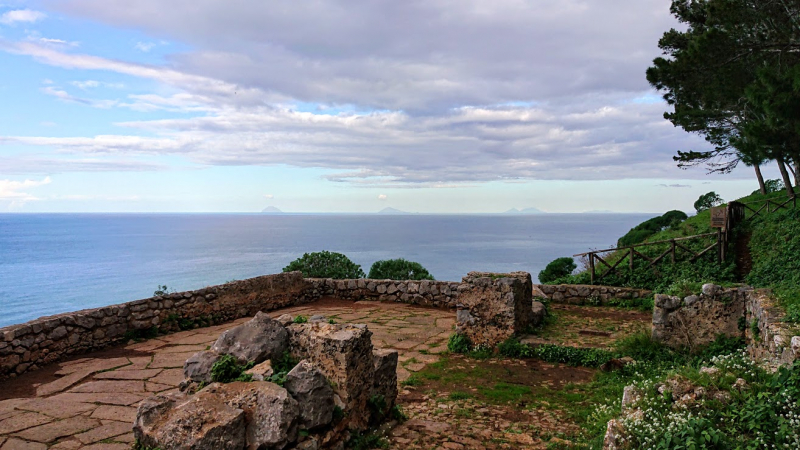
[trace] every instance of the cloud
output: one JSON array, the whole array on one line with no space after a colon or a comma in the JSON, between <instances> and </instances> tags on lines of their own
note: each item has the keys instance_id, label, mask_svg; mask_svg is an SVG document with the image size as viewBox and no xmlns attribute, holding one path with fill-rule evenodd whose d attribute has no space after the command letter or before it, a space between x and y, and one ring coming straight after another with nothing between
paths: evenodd
<instances>
[{"instance_id":1,"label":"cloud","mask_svg":"<svg viewBox=\"0 0 800 450\"><path fill-rule=\"evenodd\" d=\"M387 200L388 196L384 194L379 194L378 196L378 200L384 201L382 200Z\"/></svg>"},{"instance_id":2,"label":"cloud","mask_svg":"<svg viewBox=\"0 0 800 450\"><path fill-rule=\"evenodd\" d=\"M14 10L6 12L0 16L0 23L7 25L14 25L17 23L34 23L46 17L44 13L37 11L26 9L21 10Z\"/></svg>"},{"instance_id":3,"label":"cloud","mask_svg":"<svg viewBox=\"0 0 800 450\"><path fill-rule=\"evenodd\" d=\"M679 184L659 184L658 186L662 187L671 188L689 188L693 187L691 185Z\"/></svg>"},{"instance_id":4,"label":"cloud","mask_svg":"<svg viewBox=\"0 0 800 450\"><path fill-rule=\"evenodd\" d=\"M147 53L148 52L158 44L151 42L137 42L134 48L139 51Z\"/></svg>"},{"instance_id":5,"label":"cloud","mask_svg":"<svg viewBox=\"0 0 800 450\"><path fill-rule=\"evenodd\" d=\"M26 202L38 200L40 199L26 191L51 183L50 177L46 177L40 181L27 179L23 181L16 181L8 179L0 180L0 201L7 201L9 209L15 209L23 206Z\"/></svg>"},{"instance_id":6,"label":"cloud","mask_svg":"<svg viewBox=\"0 0 800 450\"><path fill-rule=\"evenodd\" d=\"M272 194L266 194L263 196L267 199L271 199L270 200L274 198L274 195Z\"/></svg>"},{"instance_id":7,"label":"cloud","mask_svg":"<svg viewBox=\"0 0 800 450\"><path fill-rule=\"evenodd\" d=\"M92 100L79 97L70 94L60 88L52 86L46 86L40 89L43 93L57 98L63 101L83 104L102 109L108 109L118 104L118 101L108 100Z\"/></svg>"}]
</instances>

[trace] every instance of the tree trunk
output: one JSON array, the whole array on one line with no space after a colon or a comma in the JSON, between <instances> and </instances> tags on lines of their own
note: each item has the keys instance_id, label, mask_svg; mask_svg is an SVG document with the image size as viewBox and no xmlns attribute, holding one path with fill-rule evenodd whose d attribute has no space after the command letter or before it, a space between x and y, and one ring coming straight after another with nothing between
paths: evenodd
<instances>
[{"instance_id":1,"label":"tree trunk","mask_svg":"<svg viewBox=\"0 0 800 450\"><path fill-rule=\"evenodd\" d=\"M779 169L785 186L787 190L787 194L789 198L794 198L795 194L794 195L794 190L787 170L783 156L776 157L778 163Z\"/></svg>"},{"instance_id":2,"label":"tree trunk","mask_svg":"<svg viewBox=\"0 0 800 450\"><path fill-rule=\"evenodd\" d=\"M760 165L758 164L754 164L753 168L754 167L758 181L759 185L759 188L762 195L766 195L767 193L763 176L760 169Z\"/></svg>"}]
</instances>

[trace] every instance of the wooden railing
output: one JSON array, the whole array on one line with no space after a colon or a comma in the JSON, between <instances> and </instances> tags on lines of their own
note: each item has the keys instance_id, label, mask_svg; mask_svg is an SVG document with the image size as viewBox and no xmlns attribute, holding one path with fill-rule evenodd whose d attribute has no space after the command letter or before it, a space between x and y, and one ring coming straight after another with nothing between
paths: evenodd
<instances>
[{"instance_id":1,"label":"wooden railing","mask_svg":"<svg viewBox=\"0 0 800 450\"><path fill-rule=\"evenodd\" d=\"M677 261L679 249L683 253L691 255L689 261L694 262L712 250L717 249L717 260L721 263L725 258L725 234L720 231L716 232L651 242L622 247L599 250L573 255L573 257L581 257L588 256L589 260L590 284L601 280L612 272L621 275L618 268L624 260L628 261L630 271L632 272L634 267L634 261L636 257L649 261L648 267L652 267L663 261L668 257L673 264ZM710 237L715 236L717 240L697 253L681 242ZM636 250L638 248L669 243L669 248L657 257L649 257ZM622 253L621 257L615 262L609 262L601 255L609 252ZM600 275L596 275L596 262L603 264L607 268Z\"/></svg>"},{"instance_id":2,"label":"wooden railing","mask_svg":"<svg viewBox=\"0 0 800 450\"><path fill-rule=\"evenodd\" d=\"M729 208L734 209L742 208L743 218L747 219L751 219L765 213L771 213L782 209L797 208L797 196L783 200L769 199L745 203L737 202L731 202ZM750 214L748 218L747 214L748 210Z\"/></svg>"}]
</instances>

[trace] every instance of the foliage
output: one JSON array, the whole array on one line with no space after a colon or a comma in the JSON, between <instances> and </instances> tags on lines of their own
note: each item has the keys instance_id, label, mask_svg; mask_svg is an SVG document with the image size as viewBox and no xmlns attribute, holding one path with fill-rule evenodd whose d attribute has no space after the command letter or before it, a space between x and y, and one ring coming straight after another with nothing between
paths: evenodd
<instances>
[{"instance_id":1,"label":"foliage","mask_svg":"<svg viewBox=\"0 0 800 450\"><path fill-rule=\"evenodd\" d=\"M291 356L290 352L286 351L281 357L272 361L273 375L272 375L264 380L267 381L272 382L280 386L284 386L288 373L300 362Z\"/></svg>"},{"instance_id":2,"label":"foliage","mask_svg":"<svg viewBox=\"0 0 800 450\"><path fill-rule=\"evenodd\" d=\"M682 298L692 295L699 295L702 291L703 282L695 282L688 279L678 279L671 284L663 293L670 296L674 296Z\"/></svg>"},{"instance_id":3,"label":"foliage","mask_svg":"<svg viewBox=\"0 0 800 450\"><path fill-rule=\"evenodd\" d=\"M606 350L591 348L582 348L563 346L552 344L544 344L533 347L526 344L523 344L514 338L510 338L498 345L498 350L501 355L509 357L520 358L536 358L544 361L558 363L564 363L575 366L598 367L609 360L613 358L613 354Z\"/></svg>"},{"instance_id":4,"label":"foliage","mask_svg":"<svg viewBox=\"0 0 800 450\"><path fill-rule=\"evenodd\" d=\"M688 217L684 212L676 210L672 210L660 216L649 219L632 228L628 233L619 239L617 245L618 247L629 246L641 243L647 238L658 232L670 227L676 226L687 219Z\"/></svg>"},{"instance_id":5,"label":"foliage","mask_svg":"<svg viewBox=\"0 0 800 450\"><path fill-rule=\"evenodd\" d=\"M450 352L455 353L462 353L462 354L470 352L472 349L472 343L470 339L465 335L458 333L454 333L449 336L447 347Z\"/></svg>"},{"instance_id":6,"label":"foliage","mask_svg":"<svg viewBox=\"0 0 800 450\"><path fill-rule=\"evenodd\" d=\"M561 257L550 262L545 268L545 269L539 272L538 278L541 283L547 283L566 276L570 275L577 267L572 257Z\"/></svg>"},{"instance_id":7,"label":"foliage","mask_svg":"<svg viewBox=\"0 0 800 450\"><path fill-rule=\"evenodd\" d=\"M302 315L298 315L293 319L293 323L298 324L307 323L308 321L307 317L306 317Z\"/></svg>"},{"instance_id":8,"label":"foliage","mask_svg":"<svg viewBox=\"0 0 800 450\"><path fill-rule=\"evenodd\" d=\"M376 261L371 267L369 273L368 278L373 279L410 280L434 280L434 277L419 263L400 258L398 259L384 260Z\"/></svg>"},{"instance_id":9,"label":"foliage","mask_svg":"<svg viewBox=\"0 0 800 450\"><path fill-rule=\"evenodd\" d=\"M243 365L239 364L236 358L231 355L222 355L218 361L213 364L211 371L211 376L212 382L230 383L236 381L243 381L247 382L252 381L252 376L243 372L255 366L251 361Z\"/></svg>"},{"instance_id":10,"label":"foliage","mask_svg":"<svg viewBox=\"0 0 800 450\"><path fill-rule=\"evenodd\" d=\"M340 253L325 251L320 252L306 253L301 257L293 261L283 268L283 272L301 271L304 277L313 278L323 278L346 279L364 278L365 275L360 265L354 263L344 255Z\"/></svg>"},{"instance_id":11,"label":"foliage","mask_svg":"<svg viewBox=\"0 0 800 450\"><path fill-rule=\"evenodd\" d=\"M379 448L389 448L389 444L387 440L378 434L374 432L363 433L360 431L351 430L350 434L351 436L349 440L345 444L345 448L356 450L365 450Z\"/></svg>"},{"instance_id":12,"label":"foliage","mask_svg":"<svg viewBox=\"0 0 800 450\"><path fill-rule=\"evenodd\" d=\"M765 194L769 194L774 193L781 191L783 187L781 183L781 180L777 179L770 179L765 181L764 185L765 187ZM759 189L755 191L753 191L751 195L757 195L761 193Z\"/></svg>"},{"instance_id":13,"label":"foliage","mask_svg":"<svg viewBox=\"0 0 800 450\"><path fill-rule=\"evenodd\" d=\"M788 320L795 322L800 322L800 260L797 256L800 252L800 211L781 209L770 214L762 214L751 221L750 228L751 236L749 245L752 261L752 269L745 281L753 286L772 288L781 305L785 308Z\"/></svg>"},{"instance_id":14,"label":"foliage","mask_svg":"<svg viewBox=\"0 0 800 450\"><path fill-rule=\"evenodd\" d=\"M390 411L390 417L395 420L401 423L408 420L408 415L405 413L400 405L395 404Z\"/></svg>"},{"instance_id":15,"label":"foliage","mask_svg":"<svg viewBox=\"0 0 800 450\"><path fill-rule=\"evenodd\" d=\"M166 285L158 285L156 290L154 291L153 295L154 297L167 295L171 293L175 293L175 290L170 288Z\"/></svg>"},{"instance_id":16,"label":"foliage","mask_svg":"<svg viewBox=\"0 0 800 450\"><path fill-rule=\"evenodd\" d=\"M700 196L693 206L697 212L701 212L722 204L723 200L720 196L713 191L707 193Z\"/></svg>"}]
</instances>

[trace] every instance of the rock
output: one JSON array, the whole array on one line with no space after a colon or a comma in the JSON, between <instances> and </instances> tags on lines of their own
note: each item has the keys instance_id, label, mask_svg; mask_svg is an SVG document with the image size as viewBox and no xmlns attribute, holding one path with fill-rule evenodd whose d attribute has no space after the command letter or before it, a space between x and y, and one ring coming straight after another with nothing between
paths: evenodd
<instances>
[{"instance_id":1,"label":"rock","mask_svg":"<svg viewBox=\"0 0 800 450\"><path fill-rule=\"evenodd\" d=\"M387 411L383 411L384 415L394 406L397 395L397 376L398 354L397 350L387 349L374 349L373 354L374 376L372 396L378 395L382 396L385 400Z\"/></svg>"},{"instance_id":2,"label":"rock","mask_svg":"<svg viewBox=\"0 0 800 450\"><path fill-rule=\"evenodd\" d=\"M792 352L795 358L800 358L800 336L793 336L791 340L791 346Z\"/></svg>"},{"instance_id":3,"label":"rock","mask_svg":"<svg viewBox=\"0 0 800 450\"><path fill-rule=\"evenodd\" d=\"M686 306L690 306L697 302L700 298L696 295L691 295L684 298L684 303Z\"/></svg>"},{"instance_id":4,"label":"rock","mask_svg":"<svg viewBox=\"0 0 800 450\"><path fill-rule=\"evenodd\" d=\"M704 374L706 374L712 377L717 376L720 372L719 368L713 367L702 367L699 371L699 373Z\"/></svg>"},{"instance_id":5,"label":"rock","mask_svg":"<svg viewBox=\"0 0 800 450\"><path fill-rule=\"evenodd\" d=\"M629 357L625 357L617 359L612 359L601 365L600 369L605 372L609 372L617 370L621 370L624 367L635 362L636 361Z\"/></svg>"},{"instance_id":6,"label":"rock","mask_svg":"<svg viewBox=\"0 0 800 450\"><path fill-rule=\"evenodd\" d=\"M475 320L467 309L459 309L457 312L457 321L459 324L470 325L474 324Z\"/></svg>"},{"instance_id":7,"label":"rock","mask_svg":"<svg viewBox=\"0 0 800 450\"><path fill-rule=\"evenodd\" d=\"M299 408L298 402L283 388L273 383L267 382L234 382L225 384L217 383L210 385L200 392L215 396L222 402L230 407L243 410L246 418L246 444L249 449L268 448L282 448L297 439Z\"/></svg>"},{"instance_id":8,"label":"rock","mask_svg":"<svg viewBox=\"0 0 800 450\"><path fill-rule=\"evenodd\" d=\"M308 321L311 322L327 322L327 318L323 315L314 315L310 317Z\"/></svg>"},{"instance_id":9,"label":"rock","mask_svg":"<svg viewBox=\"0 0 800 450\"><path fill-rule=\"evenodd\" d=\"M206 350L196 353L188 359L186 361L183 368L185 377L199 383L205 382L207 383L211 382L211 370L214 364L220 359L220 355L213 351Z\"/></svg>"},{"instance_id":10,"label":"rock","mask_svg":"<svg viewBox=\"0 0 800 450\"><path fill-rule=\"evenodd\" d=\"M623 441L624 443L623 435L624 431L622 425L615 419L613 419L608 422L603 444L603 450L617 450L623 448Z\"/></svg>"},{"instance_id":11,"label":"rock","mask_svg":"<svg viewBox=\"0 0 800 450\"><path fill-rule=\"evenodd\" d=\"M682 300L678 297L665 295L661 294L657 294L654 298L654 303L655 307L662 308L668 311L676 309L680 306Z\"/></svg>"},{"instance_id":12,"label":"rock","mask_svg":"<svg viewBox=\"0 0 800 450\"><path fill-rule=\"evenodd\" d=\"M653 310L652 323L655 325L664 325L667 323L668 311L663 308L658 307L654 307Z\"/></svg>"},{"instance_id":13,"label":"rock","mask_svg":"<svg viewBox=\"0 0 800 450\"><path fill-rule=\"evenodd\" d=\"M300 406L300 419L302 427L309 430L329 424L332 420L334 407L334 392L325 376L307 360L303 360L294 367L288 374L284 385L287 391L296 399Z\"/></svg>"},{"instance_id":14,"label":"rock","mask_svg":"<svg viewBox=\"0 0 800 450\"><path fill-rule=\"evenodd\" d=\"M257 364L269 359L275 359L281 357L288 348L288 335L286 328L263 312L259 312L253 319L232 329L225 331L213 345L212 350L220 354L231 354L241 362L253 362Z\"/></svg>"},{"instance_id":15,"label":"rock","mask_svg":"<svg viewBox=\"0 0 800 450\"><path fill-rule=\"evenodd\" d=\"M292 356L299 359L306 359L324 374L326 378L332 382L334 392L340 396L344 404L351 426L355 429L364 429L368 423L369 415L368 402L372 389L372 383L364 381L372 380L374 371L371 338L372 334L366 327L360 328L352 325L319 323L307 323L305 324L294 324L289 327Z\"/></svg>"},{"instance_id":16,"label":"rock","mask_svg":"<svg viewBox=\"0 0 800 450\"><path fill-rule=\"evenodd\" d=\"M703 295L708 296L713 296L717 294L721 289L721 286L715 284L709 283L707 283L702 286L702 291Z\"/></svg>"},{"instance_id":17,"label":"rock","mask_svg":"<svg viewBox=\"0 0 800 450\"><path fill-rule=\"evenodd\" d=\"M737 390L742 390L747 388L747 382L742 378L737 378L737 380L733 383L732 388L739 389Z\"/></svg>"},{"instance_id":18,"label":"rock","mask_svg":"<svg viewBox=\"0 0 800 450\"><path fill-rule=\"evenodd\" d=\"M274 371L270 360L268 360L261 363L246 371L245 373L252 376L253 380L258 381L263 381L273 375Z\"/></svg>"},{"instance_id":19,"label":"rock","mask_svg":"<svg viewBox=\"0 0 800 450\"><path fill-rule=\"evenodd\" d=\"M289 325L294 322L294 318L292 315L288 314L283 314L276 319L279 323L285 327Z\"/></svg>"},{"instance_id":20,"label":"rock","mask_svg":"<svg viewBox=\"0 0 800 450\"><path fill-rule=\"evenodd\" d=\"M628 409L641 398L642 394L641 390L633 385L629 385L624 388L621 405L621 408L623 412Z\"/></svg>"},{"instance_id":21,"label":"rock","mask_svg":"<svg viewBox=\"0 0 800 450\"><path fill-rule=\"evenodd\" d=\"M532 301L533 325L537 325L541 323L547 315L547 311L546 307L543 302L537 301Z\"/></svg>"},{"instance_id":22,"label":"rock","mask_svg":"<svg viewBox=\"0 0 800 450\"><path fill-rule=\"evenodd\" d=\"M143 447L160 448L164 450L181 449L206 450L241 450L245 445L245 415L243 410L230 407L211 394L204 390L186 400L182 395L177 394L158 396L145 400L139 407L134 427L134 437Z\"/></svg>"}]
</instances>

